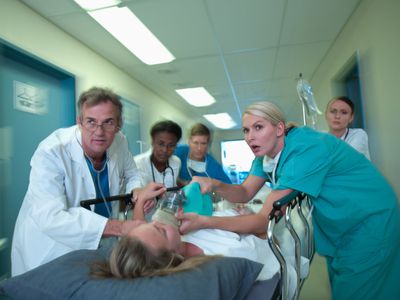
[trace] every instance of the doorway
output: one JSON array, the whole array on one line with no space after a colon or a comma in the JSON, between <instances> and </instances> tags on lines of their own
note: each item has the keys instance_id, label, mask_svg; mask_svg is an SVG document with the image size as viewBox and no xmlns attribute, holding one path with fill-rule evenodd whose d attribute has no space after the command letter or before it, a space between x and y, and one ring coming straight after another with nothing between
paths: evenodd
<instances>
[{"instance_id":1,"label":"doorway","mask_svg":"<svg viewBox=\"0 0 400 300\"><path fill-rule=\"evenodd\" d=\"M359 69L359 56L357 51L350 58L344 65L334 78L332 82L332 88L334 96L346 96L352 100L354 104L355 109L353 122L351 123L349 127L356 128L365 128L365 120L363 103L362 96L361 81Z\"/></svg>"},{"instance_id":2,"label":"doorway","mask_svg":"<svg viewBox=\"0 0 400 300\"><path fill-rule=\"evenodd\" d=\"M0 39L0 188L0 279L9 277L11 268L10 255L12 237L15 223L21 204L28 186L30 169L30 159L39 143L54 130L60 127L72 126L75 122L75 78L70 74Z\"/></svg>"}]
</instances>

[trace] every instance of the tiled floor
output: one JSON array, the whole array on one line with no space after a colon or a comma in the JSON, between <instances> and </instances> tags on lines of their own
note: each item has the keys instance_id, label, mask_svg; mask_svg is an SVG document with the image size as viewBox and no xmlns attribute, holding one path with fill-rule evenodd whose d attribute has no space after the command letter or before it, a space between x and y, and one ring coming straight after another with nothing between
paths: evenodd
<instances>
[{"instance_id":1,"label":"tiled floor","mask_svg":"<svg viewBox=\"0 0 400 300\"><path fill-rule=\"evenodd\" d=\"M325 259L317 254L315 254L314 258L311 264L310 273L301 290L299 300L331 300L330 293L330 289L328 276Z\"/></svg>"}]
</instances>

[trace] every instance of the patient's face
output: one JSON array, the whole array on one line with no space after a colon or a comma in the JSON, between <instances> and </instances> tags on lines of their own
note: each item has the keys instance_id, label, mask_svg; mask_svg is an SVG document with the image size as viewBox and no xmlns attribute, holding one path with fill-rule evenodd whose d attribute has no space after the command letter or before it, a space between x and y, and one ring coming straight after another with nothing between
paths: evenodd
<instances>
[{"instance_id":1,"label":"patient's face","mask_svg":"<svg viewBox=\"0 0 400 300\"><path fill-rule=\"evenodd\" d=\"M164 224L157 221L154 221L150 223L144 223L134 228L129 232L128 236L134 237L138 239L146 245L152 248L157 250L164 249L176 251L179 251L181 240L180 235L177 228L168 224Z\"/></svg>"}]
</instances>

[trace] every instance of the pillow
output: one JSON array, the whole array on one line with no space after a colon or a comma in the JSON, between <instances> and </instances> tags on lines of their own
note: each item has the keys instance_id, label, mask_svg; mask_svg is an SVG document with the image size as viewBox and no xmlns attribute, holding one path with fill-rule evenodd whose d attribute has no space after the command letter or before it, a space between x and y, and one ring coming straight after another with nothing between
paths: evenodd
<instances>
[{"instance_id":1,"label":"pillow","mask_svg":"<svg viewBox=\"0 0 400 300\"><path fill-rule=\"evenodd\" d=\"M71 252L21 275L0 282L0 295L7 295L14 299L41 299L129 299L191 299L195 300L214 299L243 299L248 293L262 268L261 264L242 258L221 257L207 263L196 269L180 273L150 278L127 279L123 280L117 279L94 279L89 276L89 269L92 262L103 259L109 255L110 248L103 247L96 250L79 250Z\"/></svg>"}]
</instances>

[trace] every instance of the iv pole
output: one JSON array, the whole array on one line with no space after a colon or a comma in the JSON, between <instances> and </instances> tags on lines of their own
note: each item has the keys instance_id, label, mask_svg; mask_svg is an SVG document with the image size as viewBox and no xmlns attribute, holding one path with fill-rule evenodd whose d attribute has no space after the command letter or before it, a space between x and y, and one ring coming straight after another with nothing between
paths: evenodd
<instances>
[{"instance_id":1,"label":"iv pole","mask_svg":"<svg viewBox=\"0 0 400 300\"><path fill-rule=\"evenodd\" d=\"M303 78L302 73L300 73L297 84L297 89L298 95L302 104L303 122L304 126L309 126L315 129L316 127L316 123L315 116L322 113L318 108L313 95L312 89L309 83ZM311 119L311 124L308 124L307 119Z\"/></svg>"}]
</instances>

